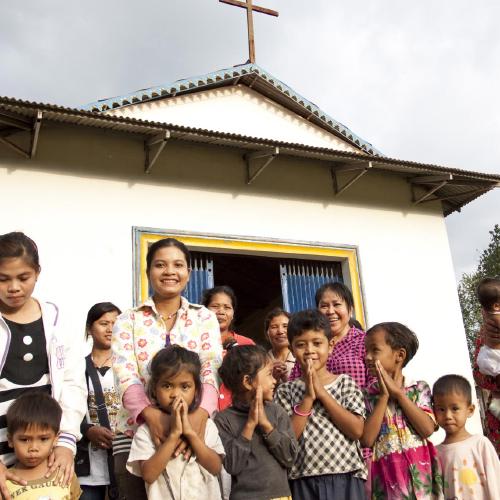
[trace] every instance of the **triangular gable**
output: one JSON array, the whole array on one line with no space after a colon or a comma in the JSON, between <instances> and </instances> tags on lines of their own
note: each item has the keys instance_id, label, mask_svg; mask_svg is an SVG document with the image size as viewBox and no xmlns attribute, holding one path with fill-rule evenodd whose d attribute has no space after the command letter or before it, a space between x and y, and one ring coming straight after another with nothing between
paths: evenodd
<instances>
[{"instance_id":1,"label":"triangular gable","mask_svg":"<svg viewBox=\"0 0 500 500\"><path fill-rule=\"evenodd\" d=\"M331 147L349 151L364 151L370 154L383 155L371 145L359 137L346 127L332 118L311 102L301 96L285 84L254 64L246 64L188 79L179 80L173 83L141 90L130 94L102 100L87 105L83 108L95 112L166 122L254 136L323 147ZM202 116L188 121L186 115L182 118L181 108L189 115L199 111L202 115L208 110L212 113L223 113L219 118L212 114L213 121L207 120ZM265 132L267 127L250 126L257 121L267 119L276 127L271 135ZM224 107L230 102L237 106L232 113ZM216 89L231 89L234 85L239 88L217 93L212 91ZM263 113L263 101L268 103L268 113ZM238 115L237 110L245 109L246 113ZM215 101L207 105L207 99ZM224 117L227 121L220 127ZM251 123L238 123L246 120ZM182 95L186 99L179 99Z\"/></svg>"},{"instance_id":2,"label":"triangular gable","mask_svg":"<svg viewBox=\"0 0 500 500\"><path fill-rule=\"evenodd\" d=\"M271 100L243 85L236 85L197 92L165 99L161 99L110 110L106 114L198 128L284 142L301 144L318 147L325 147L342 151L359 152L352 144L310 122Z\"/></svg>"}]
</instances>

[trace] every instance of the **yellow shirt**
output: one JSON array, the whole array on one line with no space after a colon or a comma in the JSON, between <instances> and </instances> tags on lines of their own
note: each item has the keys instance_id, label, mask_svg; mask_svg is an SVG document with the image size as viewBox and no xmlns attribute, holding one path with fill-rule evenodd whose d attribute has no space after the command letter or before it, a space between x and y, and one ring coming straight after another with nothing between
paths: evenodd
<instances>
[{"instance_id":1,"label":"yellow shirt","mask_svg":"<svg viewBox=\"0 0 500 500\"><path fill-rule=\"evenodd\" d=\"M69 485L65 487L54 484L54 475L49 478L42 478L29 481L26 486L20 485L7 480L6 484L12 499L21 500L76 500L80 498L82 492L76 475L74 475Z\"/></svg>"}]
</instances>

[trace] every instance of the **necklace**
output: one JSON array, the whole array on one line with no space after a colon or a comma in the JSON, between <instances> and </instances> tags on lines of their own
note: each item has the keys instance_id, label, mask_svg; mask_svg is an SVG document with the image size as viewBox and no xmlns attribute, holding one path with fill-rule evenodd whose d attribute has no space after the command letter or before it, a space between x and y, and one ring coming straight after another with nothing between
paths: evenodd
<instances>
[{"instance_id":1,"label":"necklace","mask_svg":"<svg viewBox=\"0 0 500 500\"><path fill-rule=\"evenodd\" d=\"M106 365L107 362L111 360L112 356L112 354L108 357L99 365L95 362L93 355L91 358L93 362L95 367L98 369L99 369Z\"/></svg>"},{"instance_id":2,"label":"necklace","mask_svg":"<svg viewBox=\"0 0 500 500\"><path fill-rule=\"evenodd\" d=\"M178 314L178 310L174 312L167 315L165 315L161 314L162 319L167 320L167 321L170 320Z\"/></svg>"}]
</instances>

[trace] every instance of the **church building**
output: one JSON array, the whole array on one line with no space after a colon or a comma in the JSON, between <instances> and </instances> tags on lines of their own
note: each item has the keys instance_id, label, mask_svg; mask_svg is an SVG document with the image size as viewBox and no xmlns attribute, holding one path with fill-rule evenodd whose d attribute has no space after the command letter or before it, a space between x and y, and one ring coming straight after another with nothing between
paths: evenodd
<instances>
[{"instance_id":1,"label":"church building","mask_svg":"<svg viewBox=\"0 0 500 500\"><path fill-rule=\"evenodd\" d=\"M199 301L203 288L225 284L235 289L239 302L236 318L238 332L264 342L263 317L273 306L282 305L291 312L314 305L314 289L327 280L346 282L354 294L356 319L365 327L383 321L400 321L416 332L420 340L420 349L407 371L431 382L444 373L461 373L472 379L444 218L500 184L500 176L391 158L332 117L258 65L249 63L95 102L77 109L0 97L0 197L3 205L0 232L24 230L39 246L42 268L37 295L57 303L76 335L83 335L86 311L97 301L112 301L124 309L145 299L149 293L144 261L149 244L170 235L184 241L193 252L193 268L187 292L191 301Z\"/></svg>"}]
</instances>

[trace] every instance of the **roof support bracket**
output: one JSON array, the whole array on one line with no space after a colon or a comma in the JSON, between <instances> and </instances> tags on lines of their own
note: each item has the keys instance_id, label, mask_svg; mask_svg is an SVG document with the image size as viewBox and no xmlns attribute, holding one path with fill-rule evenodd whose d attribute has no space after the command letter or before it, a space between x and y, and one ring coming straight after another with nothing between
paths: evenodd
<instances>
[{"instance_id":1,"label":"roof support bracket","mask_svg":"<svg viewBox=\"0 0 500 500\"><path fill-rule=\"evenodd\" d=\"M3 137L0 137L0 143L2 143L26 159L30 159L30 155L23 149L11 141Z\"/></svg>"},{"instance_id":2,"label":"roof support bracket","mask_svg":"<svg viewBox=\"0 0 500 500\"><path fill-rule=\"evenodd\" d=\"M279 147L275 147L268 150L257 151L245 154L244 159L246 163L246 184L248 185L252 183L264 170L279 154ZM257 167L251 164L254 160L263 159L265 160L263 164Z\"/></svg>"},{"instance_id":3,"label":"roof support bracket","mask_svg":"<svg viewBox=\"0 0 500 500\"><path fill-rule=\"evenodd\" d=\"M168 140L170 139L171 133L169 130L165 130L160 133L144 141L145 159L144 173L149 174L154 164L163 150Z\"/></svg>"},{"instance_id":4,"label":"roof support bracket","mask_svg":"<svg viewBox=\"0 0 500 500\"><path fill-rule=\"evenodd\" d=\"M347 189L370 170L373 166L370 160L367 165L363 166L353 165L354 164L336 165L331 167L330 170L332 178L335 196L339 195ZM340 172L355 172L353 176L346 182L341 186L339 182L338 175L336 175Z\"/></svg>"},{"instance_id":5,"label":"roof support bracket","mask_svg":"<svg viewBox=\"0 0 500 500\"><path fill-rule=\"evenodd\" d=\"M43 117L43 112L37 109L37 114L33 124L33 127L31 133L30 151L29 158L31 159L35 156L38 144L39 134Z\"/></svg>"},{"instance_id":6,"label":"roof support bracket","mask_svg":"<svg viewBox=\"0 0 500 500\"><path fill-rule=\"evenodd\" d=\"M0 114L0 123L2 123L11 126L0 134L0 142L2 143L17 153L25 159L29 159L33 158L36 152L43 114L41 110L37 110L35 119L31 122L17 119L8 115ZM28 130L31 134L29 151L26 151L11 140L6 138L6 137L18 132L23 132Z\"/></svg>"},{"instance_id":7,"label":"roof support bracket","mask_svg":"<svg viewBox=\"0 0 500 500\"><path fill-rule=\"evenodd\" d=\"M418 198L415 197L415 193L413 193L414 197L413 203L416 205L425 201L432 201L427 199L430 197L437 191L446 185L448 182L447 180L443 180L443 181L437 184L428 190Z\"/></svg>"}]
</instances>

